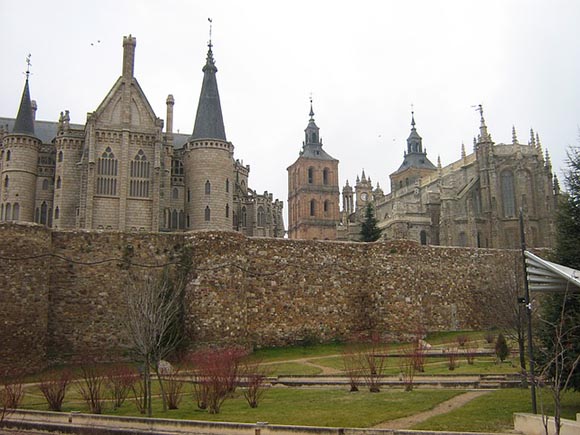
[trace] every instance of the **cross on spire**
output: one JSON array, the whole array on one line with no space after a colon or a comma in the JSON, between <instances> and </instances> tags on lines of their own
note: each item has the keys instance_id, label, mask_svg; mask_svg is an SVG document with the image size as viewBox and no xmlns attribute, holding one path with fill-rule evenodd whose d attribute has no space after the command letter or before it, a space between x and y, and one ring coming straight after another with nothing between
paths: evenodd
<instances>
[{"instance_id":1,"label":"cross on spire","mask_svg":"<svg viewBox=\"0 0 580 435\"><path fill-rule=\"evenodd\" d=\"M29 53L26 58L27 68L27 69L25 73L28 81L28 79L30 74L31 58L31 54Z\"/></svg>"},{"instance_id":2,"label":"cross on spire","mask_svg":"<svg viewBox=\"0 0 580 435\"><path fill-rule=\"evenodd\" d=\"M209 39L208 46L211 50L212 44L212 26L213 20L212 18L208 18L209 26Z\"/></svg>"}]
</instances>

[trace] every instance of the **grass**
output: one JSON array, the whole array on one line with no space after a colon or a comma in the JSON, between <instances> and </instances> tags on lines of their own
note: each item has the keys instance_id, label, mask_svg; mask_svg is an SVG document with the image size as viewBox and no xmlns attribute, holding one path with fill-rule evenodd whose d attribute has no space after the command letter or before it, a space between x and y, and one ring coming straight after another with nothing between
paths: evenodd
<instances>
[{"instance_id":1,"label":"grass","mask_svg":"<svg viewBox=\"0 0 580 435\"><path fill-rule=\"evenodd\" d=\"M301 375L302 376L311 376L320 374L323 370L321 368L302 363L296 362L283 362L281 363L269 364L265 366L269 376Z\"/></svg>"},{"instance_id":2,"label":"grass","mask_svg":"<svg viewBox=\"0 0 580 435\"><path fill-rule=\"evenodd\" d=\"M433 430L468 431L478 431L497 432L513 428L513 412L531 412L531 406L530 391L526 389L503 389L494 391L473 400L462 407L445 414L434 417L412 427L412 429ZM575 415L580 409L580 392L569 392L564 397L562 413L564 418L575 419ZM541 396L547 413L553 412L550 398L547 391L543 391L538 397L538 409Z\"/></svg>"}]
</instances>

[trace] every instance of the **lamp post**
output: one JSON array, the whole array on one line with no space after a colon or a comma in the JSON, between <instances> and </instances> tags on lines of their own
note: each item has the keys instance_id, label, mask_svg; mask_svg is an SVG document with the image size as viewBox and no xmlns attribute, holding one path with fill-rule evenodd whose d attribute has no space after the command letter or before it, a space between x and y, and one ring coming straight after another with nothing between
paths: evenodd
<instances>
[{"instance_id":1,"label":"lamp post","mask_svg":"<svg viewBox=\"0 0 580 435\"><path fill-rule=\"evenodd\" d=\"M525 307L527 315L527 325L529 369L531 384L531 393L532 413L537 414L536 392L534 374L535 367L533 353L532 330L532 316L530 295L528 282L527 278L525 254L526 247L525 238L523 214L522 208L520 208L519 213L520 236L521 242L521 246L524 275L524 289L525 293L524 297Z\"/></svg>"}]
</instances>

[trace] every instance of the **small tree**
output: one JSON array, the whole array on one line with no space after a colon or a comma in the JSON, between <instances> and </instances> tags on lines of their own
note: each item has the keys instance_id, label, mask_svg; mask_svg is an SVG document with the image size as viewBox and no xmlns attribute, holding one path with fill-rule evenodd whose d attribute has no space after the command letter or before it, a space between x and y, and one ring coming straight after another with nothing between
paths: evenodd
<instances>
[{"instance_id":1,"label":"small tree","mask_svg":"<svg viewBox=\"0 0 580 435\"><path fill-rule=\"evenodd\" d=\"M64 370L57 374L49 374L42 377L40 381L39 388L46 400L50 411L55 411L60 412L62 409L62 404L64 401L65 395L71 380L71 375L69 371Z\"/></svg>"},{"instance_id":2,"label":"small tree","mask_svg":"<svg viewBox=\"0 0 580 435\"><path fill-rule=\"evenodd\" d=\"M139 375L135 370L128 367L115 367L107 370L105 374L106 382L111 395L113 406L116 409L122 406L129 394L133 389L134 385L138 381Z\"/></svg>"},{"instance_id":3,"label":"small tree","mask_svg":"<svg viewBox=\"0 0 580 435\"><path fill-rule=\"evenodd\" d=\"M178 409L180 403L182 398L183 381L179 369L175 369L164 376L164 382L166 385L166 389L168 409Z\"/></svg>"},{"instance_id":4,"label":"small tree","mask_svg":"<svg viewBox=\"0 0 580 435\"><path fill-rule=\"evenodd\" d=\"M368 203L366 207L365 212L365 217L362 223L361 228L361 240L364 242L372 242L377 240L380 238L382 230L378 226L378 221L375 216L372 204Z\"/></svg>"},{"instance_id":5,"label":"small tree","mask_svg":"<svg viewBox=\"0 0 580 435\"><path fill-rule=\"evenodd\" d=\"M500 333L497 338L495 346L495 352L498 359L502 362L507 358L510 352L507 342L503 334L501 333Z\"/></svg>"},{"instance_id":6,"label":"small tree","mask_svg":"<svg viewBox=\"0 0 580 435\"><path fill-rule=\"evenodd\" d=\"M267 371L259 360L258 362L244 364L242 371L242 378L246 388L243 391L244 397L251 408L257 408L260 401L265 391L267 376Z\"/></svg>"},{"instance_id":7,"label":"small tree","mask_svg":"<svg viewBox=\"0 0 580 435\"><path fill-rule=\"evenodd\" d=\"M361 353L360 348L350 345L343 351L342 356L344 370L349 381L350 392L358 392L359 390L358 386L360 382L362 368L361 363Z\"/></svg>"},{"instance_id":8,"label":"small tree","mask_svg":"<svg viewBox=\"0 0 580 435\"><path fill-rule=\"evenodd\" d=\"M98 414L102 413L105 400L104 386L105 380L104 374L94 363L86 362L81 365L82 378L77 385L79 393L87 405L91 413Z\"/></svg>"}]
</instances>

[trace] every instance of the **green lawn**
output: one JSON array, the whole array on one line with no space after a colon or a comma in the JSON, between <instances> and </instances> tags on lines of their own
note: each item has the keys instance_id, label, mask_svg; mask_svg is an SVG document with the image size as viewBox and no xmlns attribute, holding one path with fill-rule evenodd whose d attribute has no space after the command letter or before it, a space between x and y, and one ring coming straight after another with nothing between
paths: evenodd
<instances>
[{"instance_id":1,"label":"green lawn","mask_svg":"<svg viewBox=\"0 0 580 435\"><path fill-rule=\"evenodd\" d=\"M434 430L469 431L497 432L513 428L513 412L531 412L531 405L530 390L524 389L504 389L495 391L475 399L464 406L448 413L437 416L415 426L411 429ZM564 418L575 419L576 413L580 411L580 392L570 393L565 394L562 413ZM553 411L548 391L540 391L538 397L538 411L540 411L540 403L543 402L548 414Z\"/></svg>"}]
</instances>

